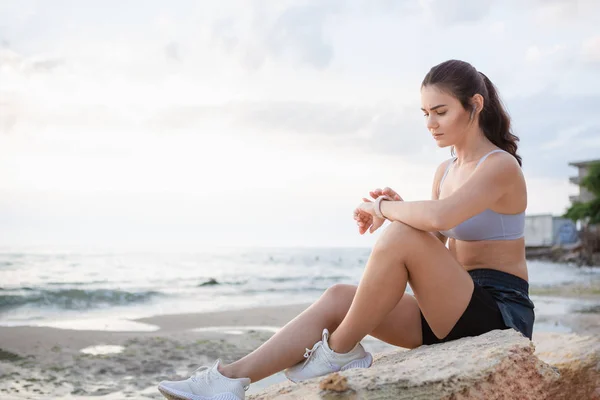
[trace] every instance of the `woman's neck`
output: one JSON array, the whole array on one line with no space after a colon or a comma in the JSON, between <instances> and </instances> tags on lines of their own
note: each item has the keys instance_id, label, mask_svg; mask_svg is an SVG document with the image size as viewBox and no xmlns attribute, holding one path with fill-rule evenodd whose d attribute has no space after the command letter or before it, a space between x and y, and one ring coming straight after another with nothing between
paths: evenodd
<instances>
[{"instance_id":1,"label":"woman's neck","mask_svg":"<svg viewBox=\"0 0 600 400\"><path fill-rule=\"evenodd\" d=\"M457 158L457 164L459 165L467 164L478 160L486 153L494 149L496 146L487 139L481 130L478 129L478 131L474 132L470 135L466 135L465 139L460 143L454 144L454 151Z\"/></svg>"}]
</instances>

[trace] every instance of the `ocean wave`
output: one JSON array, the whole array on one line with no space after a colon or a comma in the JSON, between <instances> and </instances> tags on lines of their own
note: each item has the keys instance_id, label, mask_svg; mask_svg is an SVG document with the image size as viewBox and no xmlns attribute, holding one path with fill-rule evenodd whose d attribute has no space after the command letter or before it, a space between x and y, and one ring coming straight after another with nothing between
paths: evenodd
<instances>
[{"instance_id":1,"label":"ocean wave","mask_svg":"<svg viewBox=\"0 0 600 400\"><path fill-rule=\"evenodd\" d=\"M39 307L52 307L70 310L76 310L89 309L107 306L126 305L147 301L163 294L156 291L151 291L133 292L127 291L106 289L84 290L79 289L43 290L28 290L24 293L0 294L0 309L14 308L27 305Z\"/></svg>"},{"instance_id":2,"label":"ocean wave","mask_svg":"<svg viewBox=\"0 0 600 400\"><path fill-rule=\"evenodd\" d=\"M85 281L66 281L62 282L58 281L52 281L45 283L45 285L52 286L74 286L89 285L104 284L111 283L109 284L128 283L126 282L114 281L110 281L110 282L105 279L101 280Z\"/></svg>"},{"instance_id":3,"label":"ocean wave","mask_svg":"<svg viewBox=\"0 0 600 400\"><path fill-rule=\"evenodd\" d=\"M262 280L277 283L300 281L306 280L308 278L305 276L285 276L283 277L269 277L259 278Z\"/></svg>"},{"instance_id":4,"label":"ocean wave","mask_svg":"<svg viewBox=\"0 0 600 400\"><path fill-rule=\"evenodd\" d=\"M329 282L333 283L346 281L350 278L347 276L288 276L284 277L259 277L254 280L259 283L265 282L278 284L283 283L296 283L301 282L309 284L325 283ZM251 279L235 281L224 281L213 278L209 278L195 285L196 287L219 286L242 286L250 283Z\"/></svg>"},{"instance_id":5,"label":"ocean wave","mask_svg":"<svg viewBox=\"0 0 600 400\"><path fill-rule=\"evenodd\" d=\"M256 289L248 289L240 291L239 293L249 295L269 293L279 293L283 294L288 293L323 293L328 287L318 287L312 286L310 287L306 287L284 288L276 288L270 287L272 288Z\"/></svg>"},{"instance_id":6,"label":"ocean wave","mask_svg":"<svg viewBox=\"0 0 600 400\"><path fill-rule=\"evenodd\" d=\"M348 276L334 275L329 276L325 275L320 275L316 276L297 276L275 277L271 277L261 278L261 280L271 282L277 283L281 283L301 281L311 282L326 281L331 281L335 282L348 280L349 278Z\"/></svg>"}]
</instances>

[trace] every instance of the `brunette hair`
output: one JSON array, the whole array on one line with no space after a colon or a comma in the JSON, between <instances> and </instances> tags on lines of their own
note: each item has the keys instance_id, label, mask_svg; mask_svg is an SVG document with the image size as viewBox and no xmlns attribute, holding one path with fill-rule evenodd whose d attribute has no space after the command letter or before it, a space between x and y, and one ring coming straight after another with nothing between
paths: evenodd
<instances>
[{"instance_id":1,"label":"brunette hair","mask_svg":"<svg viewBox=\"0 0 600 400\"><path fill-rule=\"evenodd\" d=\"M484 106L479 115L479 125L485 135L492 143L514 156L522 167L522 159L517 153L517 143L520 139L512 133L510 118L499 97L497 89L487 76L477 70L469 63L458 60L448 60L431 68L423 80L421 87L433 85L457 98L466 110L470 110L472 106L469 100L476 94L480 94L484 99Z\"/></svg>"}]
</instances>

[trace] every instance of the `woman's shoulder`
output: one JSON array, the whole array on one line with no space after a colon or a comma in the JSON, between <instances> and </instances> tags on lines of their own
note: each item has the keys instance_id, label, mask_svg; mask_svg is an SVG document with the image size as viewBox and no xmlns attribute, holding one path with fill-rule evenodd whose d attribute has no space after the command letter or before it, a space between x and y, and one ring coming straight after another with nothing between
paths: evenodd
<instances>
[{"instance_id":1,"label":"woman's shoulder","mask_svg":"<svg viewBox=\"0 0 600 400\"><path fill-rule=\"evenodd\" d=\"M434 177L434 181L439 181L445 173L448 168L449 168L451 163L455 160L455 157L453 157L443 161L443 162L439 164L436 170Z\"/></svg>"},{"instance_id":2,"label":"woman's shoulder","mask_svg":"<svg viewBox=\"0 0 600 400\"><path fill-rule=\"evenodd\" d=\"M485 169L491 172L492 171L501 172L505 174L509 172L521 173L521 167L515 156L506 151L499 149L501 151L495 151L484 156L477 164L476 169Z\"/></svg>"},{"instance_id":3,"label":"woman's shoulder","mask_svg":"<svg viewBox=\"0 0 600 400\"><path fill-rule=\"evenodd\" d=\"M473 174L478 182L483 182L487 185L498 185L507 187L516 184L514 183L524 181L524 175L520 165L516 158L508 152L504 151L500 151L489 155L477 165Z\"/></svg>"},{"instance_id":4,"label":"woman's shoulder","mask_svg":"<svg viewBox=\"0 0 600 400\"><path fill-rule=\"evenodd\" d=\"M435 173L432 185L432 198L435 199L439 198L442 180L451 163L456 159L454 157L444 161L440 164L438 166Z\"/></svg>"}]
</instances>

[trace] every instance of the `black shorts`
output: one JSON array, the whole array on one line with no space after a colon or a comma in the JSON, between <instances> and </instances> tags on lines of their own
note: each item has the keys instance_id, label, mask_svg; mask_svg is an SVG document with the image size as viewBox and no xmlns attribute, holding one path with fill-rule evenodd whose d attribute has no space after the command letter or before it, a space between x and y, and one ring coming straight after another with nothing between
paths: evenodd
<instances>
[{"instance_id":1,"label":"black shorts","mask_svg":"<svg viewBox=\"0 0 600 400\"><path fill-rule=\"evenodd\" d=\"M480 269L468 271L474 282L474 290L470 301L465 311L448 335L441 339L437 338L421 312L422 334L423 344L429 345L458 339L464 337L477 336L496 329L514 328L525 336L531 339L534 320L534 306L528 296L528 282L516 276L496 270L488 269Z\"/></svg>"}]
</instances>

